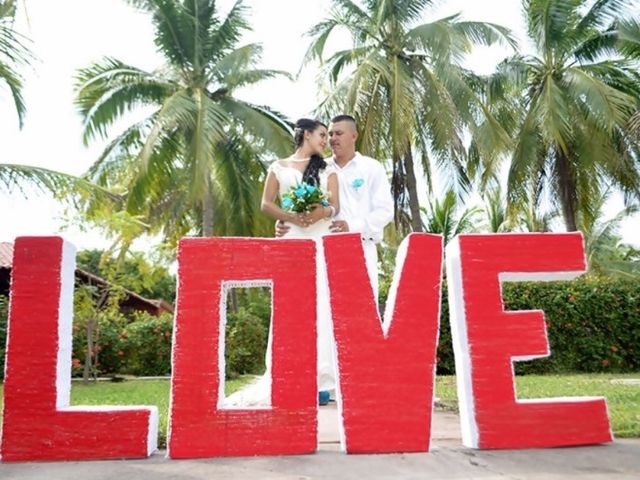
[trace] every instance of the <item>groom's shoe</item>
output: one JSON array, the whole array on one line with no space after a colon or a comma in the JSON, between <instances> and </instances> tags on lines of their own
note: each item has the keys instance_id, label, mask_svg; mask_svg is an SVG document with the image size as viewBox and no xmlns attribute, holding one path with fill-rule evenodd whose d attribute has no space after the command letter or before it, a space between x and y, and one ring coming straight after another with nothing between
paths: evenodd
<instances>
[{"instance_id":1,"label":"groom's shoe","mask_svg":"<svg viewBox=\"0 0 640 480\"><path fill-rule=\"evenodd\" d=\"M324 406L328 404L330 399L330 393L328 390L324 390L319 392L318 397L318 403L320 406Z\"/></svg>"}]
</instances>

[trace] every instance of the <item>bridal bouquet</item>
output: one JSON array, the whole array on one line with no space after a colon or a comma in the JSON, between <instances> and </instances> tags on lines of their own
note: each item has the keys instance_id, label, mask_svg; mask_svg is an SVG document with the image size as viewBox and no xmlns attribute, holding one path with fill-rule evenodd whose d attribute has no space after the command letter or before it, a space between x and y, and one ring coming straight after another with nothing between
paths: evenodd
<instances>
[{"instance_id":1,"label":"bridal bouquet","mask_svg":"<svg viewBox=\"0 0 640 480\"><path fill-rule=\"evenodd\" d=\"M313 204L320 204L327 207L329 204L326 194L319 188L314 185L303 182L303 183L293 186L281 197L281 205L284 210L300 213L310 211Z\"/></svg>"}]
</instances>

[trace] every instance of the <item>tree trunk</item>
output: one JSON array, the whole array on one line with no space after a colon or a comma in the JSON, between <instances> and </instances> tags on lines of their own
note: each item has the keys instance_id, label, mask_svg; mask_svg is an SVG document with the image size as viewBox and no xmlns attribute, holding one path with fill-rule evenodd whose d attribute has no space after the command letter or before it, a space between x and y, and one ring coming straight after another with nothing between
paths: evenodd
<instances>
[{"instance_id":1,"label":"tree trunk","mask_svg":"<svg viewBox=\"0 0 640 480\"><path fill-rule=\"evenodd\" d=\"M95 323L95 317L91 316L88 320L86 330L87 337L87 341L85 357L83 373L83 383L88 384L90 375L95 376L91 374L94 372L93 355L94 348L93 345L93 334Z\"/></svg>"},{"instance_id":2,"label":"tree trunk","mask_svg":"<svg viewBox=\"0 0 640 480\"><path fill-rule=\"evenodd\" d=\"M411 145L408 145L404 158L405 162L404 168L406 175L406 186L408 193L409 208L411 216L411 223L412 231L417 232L422 232L423 230L417 187L417 183L414 168L413 156L412 154Z\"/></svg>"},{"instance_id":3,"label":"tree trunk","mask_svg":"<svg viewBox=\"0 0 640 480\"><path fill-rule=\"evenodd\" d=\"M237 290L236 288L232 288L230 292L231 300L232 312L237 315L239 307L238 304L238 299Z\"/></svg>"},{"instance_id":4,"label":"tree trunk","mask_svg":"<svg viewBox=\"0 0 640 480\"><path fill-rule=\"evenodd\" d=\"M406 177L404 171L404 162L402 162L402 157L398 155L394 155L393 161L392 186L392 193L394 201L394 223L399 234L403 238L410 230L410 220L406 211L406 206L407 202L406 197Z\"/></svg>"},{"instance_id":5,"label":"tree trunk","mask_svg":"<svg viewBox=\"0 0 640 480\"><path fill-rule=\"evenodd\" d=\"M555 155L556 157L555 167L558 178L558 191L564 219L567 231L577 231L577 193L575 173L572 167L571 162L565 153L556 147Z\"/></svg>"},{"instance_id":6,"label":"tree trunk","mask_svg":"<svg viewBox=\"0 0 640 480\"><path fill-rule=\"evenodd\" d=\"M202 228L202 232L204 237L212 237L214 233L213 228L213 216L214 212L213 199L213 195L211 183L211 179L206 179L206 191L205 196L203 200L203 209Z\"/></svg>"},{"instance_id":7,"label":"tree trunk","mask_svg":"<svg viewBox=\"0 0 640 480\"><path fill-rule=\"evenodd\" d=\"M95 381L97 378L97 359L98 353L94 347L94 333L98 324L97 319L97 314L104 306L108 297L108 288L105 288L102 292L96 304L96 315L92 315L87 322L87 345L83 373L83 383L87 384L91 375Z\"/></svg>"}]
</instances>

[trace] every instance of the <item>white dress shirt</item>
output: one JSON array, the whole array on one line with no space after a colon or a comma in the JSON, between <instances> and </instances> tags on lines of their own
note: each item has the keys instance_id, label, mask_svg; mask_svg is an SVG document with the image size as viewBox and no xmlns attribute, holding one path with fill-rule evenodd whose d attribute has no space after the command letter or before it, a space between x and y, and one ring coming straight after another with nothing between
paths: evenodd
<instances>
[{"instance_id":1,"label":"white dress shirt","mask_svg":"<svg viewBox=\"0 0 640 480\"><path fill-rule=\"evenodd\" d=\"M349 227L349 231L361 233L364 240L371 240L377 243L382 240L384 227L393 220L394 208L390 185L384 167L380 162L356 152L355 157L342 168L338 165L333 158L327 159L327 163L335 168L338 176L339 190L339 202L340 210L335 219L346 221Z\"/></svg>"}]
</instances>

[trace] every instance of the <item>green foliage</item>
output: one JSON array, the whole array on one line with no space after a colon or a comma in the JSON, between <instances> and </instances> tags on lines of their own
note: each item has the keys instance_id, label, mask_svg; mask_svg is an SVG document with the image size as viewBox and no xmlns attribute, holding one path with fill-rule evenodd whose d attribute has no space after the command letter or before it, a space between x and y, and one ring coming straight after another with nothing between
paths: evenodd
<instances>
[{"instance_id":1,"label":"green foliage","mask_svg":"<svg viewBox=\"0 0 640 480\"><path fill-rule=\"evenodd\" d=\"M122 317L112 318L101 316L98 322L98 327L95 342L96 360L95 367L103 374L112 375L120 372L122 368L123 358L122 350L120 340L121 329L124 322Z\"/></svg>"},{"instance_id":2,"label":"green foliage","mask_svg":"<svg viewBox=\"0 0 640 480\"><path fill-rule=\"evenodd\" d=\"M226 339L225 355L226 369L225 373L227 378L234 378L241 374L262 372L265 366L264 362L268 336L268 330L265 326L263 320L246 308L240 308L237 313L229 313L227 316Z\"/></svg>"},{"instance_id":3,"label":"green foliage","mask_svg":"<svg viewBox=\"0 0 640 480\"><path fill-rule=\"evenodd\" d=\"M166 267L154 262L149 261L143 252L128 252L125 258L120 261L109 256L107 251L95 250L86 250L78 252L77 259L77 267L99 276L150 299L163 299L171 303L175 302L175 291L176 283L175 276L170 273Z\"/></svg>"},{"instance_id":4,"label":"green foliage","mask_svg":"<svg viewBox=\"0 0 640 480\"><path fill-rule=\"evenodd\" d=\"M444 196L442 200L437 199L429 200L429 209L424 211L424 220L425 232L443 235L445 245L458 234L476 231L476 220L481 211L480 207L473 207L465 208L464 204L453 190L449 190Z\"/></svg>"},{"instance_id":5,"label":"green foliage","mask_svg":"<svg viewBox=\"0 0 640 480\"><path fill-rule=\"evenodd\" d=\"M580 215L578 225L585 238L585 251L589 267L589 275L619 277L636 280L640 278L640 265L636 249L630 245L623 244L620 232L621 222L640 211L637 205L628 206L609 219L605 221L604 206L609 197L608 192L597 198L591 199L593 215Z\"/></svg>"},{"instance_id":6,"label":"green foliage","mask_svg":"<svg viewBox=\"0 0 640 480\"><path fill-rule=\"evenodd\" d=\"M20 128L23 127L27 109L23 94L25 85L23 73L32 67L36 60L31 49L32 43L30 39L22 35L14 28L16 9L16 0L0 0L0 103L4 109L9 102L9 96L16 111ZM98 188L90 182L72 175L32 166L9 163L0 163L0 185L9 191L17 189L26 195L26 186L35 187L36 190L49 192L60 199L69 193L79 194L89 197L94 197L94 201L104 201L109 195L105 190ZM12 159L3 158L3 160L11 163Z\"/></svg>"},{"instance_id":7,"label":"green foliage","mask_svg":"<svg viewBox=\"0 0 640 480\"><path fill-rule=\"evenodd\" d=\"M629 372L640 371L640 287L637 282L597 278L586 278L568 282L530 283L506 283L503 289L506 309L513 310L539 309L545 311L551 352L550 357L529 362L516 362L516 372L529 374L579 372ZM131 323L121 316L99 318L95 343L98 370L103 374L126 373L137 375L165 375L170 373L170 364L172 317L168 314L158 317L139 313ZM226 343L226 372L228 379L244 373L260 373L263 368L271 309L268 289L245 289L239 294L241 306L237 313L229 312L227 320ZM86 350L86 318L92 311L85 292L80 291L76 296L76 312L73 330L73 375L81 374ZM449 322L449 312L446 285L443 285L439 344L438 349L438 374L454 374L455 368ZM0 295L0 367L4 361L6 335L8 299ZM381 303L384 304L390 276L385 274L381 279Z\"/></svg>"},{"instance_id":8,"label":"green foliage","mask_svg":"<svg viewBox=\"0 0 640 480\"><path fill-rule=\"evenodd\" d=\"M88 331L92 331L91 340L93 346L90 353L89 375L106 374L112 374L118 372L120 368L118 337L120 331L127 320L120 312L120 303L124 293L121 287L113 287L106 291L99 286L82 284L77 283L74 295L73 355L72 360L72 375L77 375L83 372L88 352Z\"/></svg>"},{"instance_id":9,"label":"green foliage","mask_svg":"<svg viewBox=\"0 0 640 480\"><path fill-rule=\"evenodd\" d=\"M585 278L569 282L521 283L505 283L503 289L506 310L544 310L552 356L528 362L515 362L516 373L617 372L640 372L640 285L636 282L609 279ZM448 318L449 313L445 291L443 298L440 339L438 350L438 373L452 374L455 370Z\"/></svg>"},{"instance_id":10,"label":"green foliage","mask_svg":"<svg viewBox=\"0 0 640 480\"><path fill-rule=\"evenodd\" d=\"M171 357L173 316L167 313L157 317L140 311L129 317L121 316L117 309L107 307L103 312L96 311L91 289L84 287L77 290L75 300L75 317L73 331L74 344L72 366L72 374L78 376L82 374L86 355L87 335L87 322L97 317L97 325L94 329L94 359L97 373L102 375L127 374L141 376L152 376L169 375L171 371ZM271 310L269 289L263 288L236 289L239 308L235 314L230 301L226 331L226 377L233 378L246 373L257 374L263 371Z\"/></svg>"},{"instance_id":11,"label":"green foliage","mask_svg":"<svg viewBox=\"0 0 640 480\"><path fill-rule=\"evenodd\" d=\"M120 354L119 334L128 319L119 314L118 310L108 306L102 311L97 310L89 288L85 287L76 288L74 301L73 347L72 366L72 375L77 376L82 375L87 353L87 331L88 323L92 322L93 333L92 337L93 347L91 354L91 364L94 370L90 374L114 374L119 372L121 368L122 358Z\"/></svg>"},{"instance_id":12,"label":"green foliage","mask_svg":"<svg viewBox=\"0 0 640 480\"><path fill-rule=\"evenodd\" d=\"M122 364L120 372L139 376L151 376L168 375L171 371L171 350L173 319L172 315L167 313L157 317L144 313L136 314L135 320L127 325L120 333L118 345L120 349L117 353L121 360Z\"/></svg>"},{"instance_id":13,"label":"green foliage","mask_svg":"<svg viewBox=\"0 0 640 480\"><path fill-rule=\"evenodd\" d=\"M18 33L14 28L15 12L16 6L14 0L8 0L0 3L0 87L8 87L14 105L17 112L20 126L22 128L26 111L26 107L23 96L24 79L20 71L31 64L35 58L29 48L30 40Z\"/></svg>"}]
</instances>

